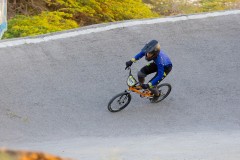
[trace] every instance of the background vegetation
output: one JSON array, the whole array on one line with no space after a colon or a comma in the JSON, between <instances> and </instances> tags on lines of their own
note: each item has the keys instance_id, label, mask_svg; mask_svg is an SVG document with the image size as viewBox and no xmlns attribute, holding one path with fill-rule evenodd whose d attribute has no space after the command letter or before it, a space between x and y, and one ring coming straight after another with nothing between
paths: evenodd
<instances>
[{"instance_id":1,"label":"background vegetation","mask_svg":"<svg viewBox=\"0 0 240 160\"><path fill-rule=\"evenodd\" d=\"M5 33L3 38L13 38L18 37L31 36L75 28L87 25L133 19L150 18L174 15L195 13L204 12L234 9L240 9L240 0L8 0L8 31Z\"/></svg>"},{"instance_id":2,"label":"background vegetation","mask_svg":"<svg viewBox=\"0 0 240 160\"><path fill-rule=\"evenodd\" d=\"M6 150L2 150L1 148L0 153L0 159L3 160L71 160L69 159L63 159L59 157L48 154L46 154L39 152L28 152L22 151Z\"/></svg>"},{"instance_id":3,"label":"background vegetation","mask_svg":"<svg viewBox=\"0 0 240 160\"><path fill-rule=\"evenodd\" d=\"M143 0L143 2L149 4L151 7L152 11L156 12L160 15L169 16L169 15L188 14L196 13L207 12L216 11L234 9L239 9L240 7L240 0Z\"/></svg>"}]
</instances>

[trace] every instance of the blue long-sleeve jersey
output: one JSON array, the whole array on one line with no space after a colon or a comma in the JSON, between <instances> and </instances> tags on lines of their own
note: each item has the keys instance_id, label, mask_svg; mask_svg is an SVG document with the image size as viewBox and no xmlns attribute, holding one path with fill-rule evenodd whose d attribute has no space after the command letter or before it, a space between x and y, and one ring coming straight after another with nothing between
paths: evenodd
<instances>
[{"instance_id":1,"label":"blue long-sleeve jersey","mask_svg":"<svg viewBox=\"0 0 240 160\"><path fill-rule=\"evenodd\" d=\"M159 81L163 78L164 74L164 66L171 65L172 65L172 63L170 59L167 55L162 52L164 51L160 51L159 55L154 59L153 60L154 62L157 66L157 74L154 79L153 78L150 82L153 86L159 83L157 82ZM141 52L137 54L134 58L135 60L139 60L140 59L144 56L145 56L145 52Z\"/></svg>"}]
</instances>

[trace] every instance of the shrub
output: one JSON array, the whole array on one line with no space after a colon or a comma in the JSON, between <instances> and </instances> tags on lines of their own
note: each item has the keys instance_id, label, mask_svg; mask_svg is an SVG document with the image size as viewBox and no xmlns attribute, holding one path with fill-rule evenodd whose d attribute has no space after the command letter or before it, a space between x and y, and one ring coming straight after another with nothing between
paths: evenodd
<instances>
[{"instance_id":1,"label":"shrub","mask_svg":"<svg viewBox=\"0 0 240 160\"><path fill-rule=\"evenodd\" d=\"M156 17L159 15L157 14L152 12L150 8L140 0L120 0L122 1L116 0L71 0L46 0L47 3L50 8L50 9L64 12L73 14L74 16L74 20L78 22L78 23L82 25L86 25L95 23L108 22L124 20L142 18Z\"/></svg>"},{"instance_id":2,"label":"shrub","mask_svg":"<svg viewBox=\"0 0 240 160\"><path fill-rule=\"evenodd\" d=\"M75 21L70 19L72 15L67 13L61 12L43 12L39 15L35 16L27 16L19 15L14 18L9 20L8 25L8 31L5 33L3 38L12 38L16 37L33 36L37 35L42 34L64 30L78 27L78 25Z\"/></svg>"},{"instance_id":3,"label":"shrub","mask_svg":"<svg viewBox=\"0 0 240 160\"><path fill-rule=\"evenodd\" d=\"M240 4L240 0L198 0L194 1L186 0L143 0L143 1L151 6L152 10L160 15L168 16L170 15L187 14L204 12L217 11L221 10L234 9L239 8Z\"/></svg>"}]
</instances>

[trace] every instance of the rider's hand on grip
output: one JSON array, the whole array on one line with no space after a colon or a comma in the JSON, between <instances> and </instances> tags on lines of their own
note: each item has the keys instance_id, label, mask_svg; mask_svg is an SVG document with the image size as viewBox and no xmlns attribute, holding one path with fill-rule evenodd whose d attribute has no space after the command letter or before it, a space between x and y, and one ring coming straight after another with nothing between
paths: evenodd
<instances>
[{"instance_id":1,"label":"rider's hand on grip","mask_svg":"<svg viewBox=\"0 0 240 160\"><path fill-rule=\"evenodd\" d=\"M133 62L131 60L126 62L126 66L125 70L133 64Z\"/></svg>"}]
</instances>

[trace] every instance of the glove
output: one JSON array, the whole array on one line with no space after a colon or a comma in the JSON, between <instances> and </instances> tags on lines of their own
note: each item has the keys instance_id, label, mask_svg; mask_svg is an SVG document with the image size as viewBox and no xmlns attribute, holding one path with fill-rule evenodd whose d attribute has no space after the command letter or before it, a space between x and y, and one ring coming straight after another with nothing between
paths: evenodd
<instances>
[{"instance_id":1,"label":"glove","mask_svg":"<svg viewBox=\"0 0 240 160\"><path fill-rule=\"evenodd\" d=\"M144 89L146 89L150 88L149 84L141 84L141 87Z\"/></svg>"},{"instance_id":2,"label":"glove","mask_svg":"<svg viewBox=\"0 0 240 160\"><path fill-rule=\"evenodd\" d=\"M126 66L125 70L133 64L133 62L131 60L126 62Z\"/></svg>"}]
</instances>

